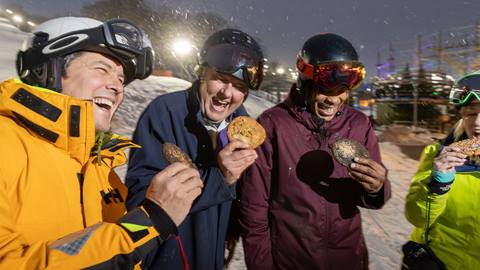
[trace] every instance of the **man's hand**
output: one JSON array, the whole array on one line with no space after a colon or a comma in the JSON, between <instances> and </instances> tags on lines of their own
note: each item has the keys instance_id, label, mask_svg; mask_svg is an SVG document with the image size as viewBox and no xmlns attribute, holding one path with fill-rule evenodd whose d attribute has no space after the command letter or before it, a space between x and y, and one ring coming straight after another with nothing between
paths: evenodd
<instances>
[{"instance_id":1,"label":"man's hand","mask_svg":"<svg viewBox=\"0 0 480 270\"><path fill-rule=\"evenodd\" d=\"M226 145L219 153L217 159L220 168L224 177L225 181L228 185L234 184L240 177L243 171L251 165L252 165L258 156L255 150L249 149L249 145L238 140L234 140Z\"/></svg>"},{"instance_id":2,"label":"man's hand","mask_svg":"<svg viewBox=\"0 0 480 270\"><path fill-rule=\"evenodd\" d=\"M200 178L198 170L194 169L183 163L176 162L170 165L160 172L154 175L146 193L146 197L161 207L169 216L178 227L181 224L189 212L193 201L201 194L203 183Z\"/></svg>"},{"instance_id":3,"label":"man's hand","mask_svg":"<svg viewBox=\"0 0 480 270\"><path fill-rule=\"evenodd\" d=\"M382 188L385 181L387 177L386 170L382 165L369 158L355 158L353 163L350 164L349 173L352 178L360 183L368 193L374 193L378 192Z\"/></svg>"}]
</instances>

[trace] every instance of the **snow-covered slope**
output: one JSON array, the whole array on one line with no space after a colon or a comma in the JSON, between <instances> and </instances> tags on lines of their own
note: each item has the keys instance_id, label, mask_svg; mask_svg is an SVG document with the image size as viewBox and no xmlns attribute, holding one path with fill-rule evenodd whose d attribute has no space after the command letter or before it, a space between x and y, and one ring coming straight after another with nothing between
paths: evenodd
<instances>
[{"instance_id":1,"label":"snow-covered slope","mask_svg":"<svg viewBox=\"0 0 480 270\"><path fill-rule=\"evenodd\" d=\"M17 52L21 47L23 42L28 38L29 34L21 31L11 24L7 18L0 17L0 35L1 39L0 46L0 81L16 76L15 61Z\"/></svg>"}]
</instances>

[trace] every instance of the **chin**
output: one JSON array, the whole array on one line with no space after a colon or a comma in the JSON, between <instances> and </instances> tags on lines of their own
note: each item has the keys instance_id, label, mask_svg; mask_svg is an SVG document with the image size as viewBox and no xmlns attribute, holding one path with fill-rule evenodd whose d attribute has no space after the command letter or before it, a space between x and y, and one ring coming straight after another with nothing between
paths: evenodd
<instances>
[{"instance_id":1,"label":"chin","mask_svg":"<svg viewBox=\"0 0 480 270\"><path fill-rule=\"evenodd\" d=\"M110 127L99 127L97 128L96 126L96 131L99 132L106 132L110 131Z\"/></svg>"},{"instance_id":2,"label":"chin","mask_svg":"<svg viewBox=\"0 0 480 270\"><path fill-rule=\"evenodd\" d=\"M217 112L213 112L211 111L206 114L208 120L214 122L219 122L223 121L226 117L226 114L222 112L223 113Z\"/></svg>"},{"instance_id":3,"label":"chin","mask_svg":"<svg viewBox=\"0 0 480 270\"><path fill-rule=\"evenodd\" d=\"M95 124L95 127L96 131L102 132L106 132L110 131L111 126L112 125L103 123L95 122L99 124Z\"/></svg>"}]
</instances>

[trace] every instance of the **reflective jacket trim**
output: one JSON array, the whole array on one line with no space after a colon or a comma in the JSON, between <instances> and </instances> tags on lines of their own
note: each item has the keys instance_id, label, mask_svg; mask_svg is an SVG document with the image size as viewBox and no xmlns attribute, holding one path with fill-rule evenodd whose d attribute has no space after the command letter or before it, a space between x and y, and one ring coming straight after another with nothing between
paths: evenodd
<instances>
[{"instance_id":1,"label":"reflective jacket trim","mask_svg":"<svg viewBox=\"0 0 480 270\"><path fill-rule=\"evenodd\" d=\"M73 137L80 137L80 117L81 107L77 105L71 105L70 108L70 120L69 131L69 135Z\"/></svg>"},{"instance_id":2,"label":"reflective jacket trim","mask_svg":"<svg viewBox=\"0 0 480 270\"><path fill-rule=\"evenodd\" d=\"M59 136L59 134L40 126L32 122L19 114L15 113L17 112L12 112L12 113L16 118L19 122L20 122L27 128L38 135L47 140L54 143L56 142Z\"/></svg>"},{"instance_id":3,"label":"reflective jacket trim","mask_svg":"<svg viewBox=\"0 0 480 270\"><path fill-rule=\"evenodd\" d=\"M43 116L51 121L56 122L60 116L62 112L59 108L47 102L33 94L23 88L20 88L10 97L14 100L38 114Z\"/></svg>"}]
</instances>

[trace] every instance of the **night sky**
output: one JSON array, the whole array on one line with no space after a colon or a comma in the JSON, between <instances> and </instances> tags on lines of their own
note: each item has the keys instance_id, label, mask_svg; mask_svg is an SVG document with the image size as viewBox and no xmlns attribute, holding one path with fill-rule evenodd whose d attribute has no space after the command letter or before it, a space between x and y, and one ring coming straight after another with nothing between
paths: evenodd
<instances>
[{"instance_id":1,"label":"night sky","mask_svg":"<svg viewBox=\"0 0 480 270\"><path fill-rule=\"evenodd\" d=\"M182 13L214 12L220 15L228 21L230 25L235 26L255 36L267 50L270 59L277 59L281 63L287 66L294 66L295 56L305 40L312 35L322 32L332 32L342 35L351 41L357 49L361 59L367 66L368 75L375 75L375 65L377 61L377 49L387 47L390 41L395 42L406 41L414 43L416 34L428 34L441 30L456 28L475 24L480 18L480 0L465 1L443 0L359 0L300 0L296 1L278 0L274 1L256 0L211 0L207 1L195 0L167 0L159 1L149 0L148 3L154 8L166 5L171 7ZM33 14L44 15L48 14L62 16L77 13L83 3L89 3L93 1L37 0L1 0L0 5L5 8L15 2L21 3L26 10Z\"/></svg>"}]
</instances>

